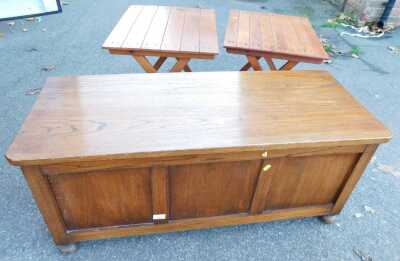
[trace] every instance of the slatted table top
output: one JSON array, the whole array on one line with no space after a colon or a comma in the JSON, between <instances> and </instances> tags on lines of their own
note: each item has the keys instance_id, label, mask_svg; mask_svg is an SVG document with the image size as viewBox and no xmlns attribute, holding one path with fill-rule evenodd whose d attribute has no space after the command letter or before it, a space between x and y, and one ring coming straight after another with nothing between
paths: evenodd
<instances>
[{"instance_id":1,"label":"slatted table top","mask_svg":"<svg viewBox=\"0 0 400 261\"><path fill-rule=\"evenodd\" d=\"M189 155L197 153L226 153L249 150L299 148L314 146L372 144L387 141L391 133L351 96L329 73L321 71L286 72L210 72L175 74L166 73L86 76L49 78L31 112L7 154L8 159L15 164L39 164L74 161L117 159L123 158Z\"/></svg>"},{"instance_id":2,"label":"slatted table top","mask_svg":"<svg viewBox=\"0 0 400 261\"><path fill-rule=\"evenodd\" d=\"M205 54L214 55L218 54L218 42L217 37L215 12L210 9L191 8L160 6L145 5L147 6L131 5L123 15L104 43L103 48L114 50L135 50L174 53L182 53Z\"/></svg>"},{"instance_id":3,"label":"slatted table top","mask_svg":"<svg viewBox=\"0 0 400 261\"><path fill-rule=\"evenodd\" d=\"M292 56L320 60L319 63L326 59L329 59L329 55L325 51L309 20L305 17L290 16L270 13L266 13L246 11L232 10L230 13L229 20L224 42L224 48L243 50L245 51L252 50L267 53Z\"/></svg>"}]
</instances>

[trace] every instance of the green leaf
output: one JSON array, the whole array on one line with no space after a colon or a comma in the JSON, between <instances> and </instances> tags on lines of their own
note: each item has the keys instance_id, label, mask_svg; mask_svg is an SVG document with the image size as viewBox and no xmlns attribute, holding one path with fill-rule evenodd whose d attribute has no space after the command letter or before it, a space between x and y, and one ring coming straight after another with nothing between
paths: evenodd
<instances>
[{"instance_id":1,"label":"green leaf","mask_svg":"<svg viewBox=\"0 0 400 261\"><path fill-rule=\"evenodd\" d=\"M362 52L360 48L358 47L352 47L351 51L351 55L352 54L359 56L361 53Z\"/></svg>"}]
</instances>

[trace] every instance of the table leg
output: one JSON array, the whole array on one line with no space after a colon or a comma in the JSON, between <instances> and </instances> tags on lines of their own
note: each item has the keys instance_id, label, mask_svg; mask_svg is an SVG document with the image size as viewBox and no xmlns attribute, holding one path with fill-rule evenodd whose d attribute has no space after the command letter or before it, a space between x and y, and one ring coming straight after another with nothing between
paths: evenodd
<instances>
[{"instance_id":1,"label":"table leg","mask_svg":"<svg viewBox=\"0 0 400 261\"><path fill-rule=\"evenodd\" d=\"M188 71L186 70L190 70L191 72L189 65L188 67L189 58L177 58L177 61L175 65L171 68L170 72L181 72L183 70Z\"/></svg>"},{"instance_id":2,"label":"table leg","mask_svg":"<svg viewBox=\"0 0 400 261\"><path fill-rule=\"evenodd\" d=\"M147 73L154 73L158 71L153 67L153 66L148 60L145 56L139 56L133 55L134 59L138 62Z\"/></svg>"},{"instance_id":3,"label":"table leg","mask_svg":"<svg viewBox=\"0 0 400 261\"><path fill-rule=\"evenodd\" d=\"M298 64L298 62L294 61L287 61L287 63L286 63L280 68L278 69L281 70L286 70L286 71L290 70Z\"/></svg>"},{"instance_id":4,"label":"table leg","mask_svg":"<svg viewBox=\"0 0 400 261\"><path fill-rule=\"evenodd\" d=\"M183 70L186 72L192 72L192 71L188 64L189 60L188 60L186 65L184 66ZM179 62L179 58L176 58L177 62Z\"/></svg>"},{"instance_id":5,"label":"table leg","mask_svg":"<svg viewBox=\"0 0 400 261\"><path fill-rule=\"evenodd\" d=\"M153 66L148 59L144 56L133 55L134 58L144 70L148 73L153 73L157 72L164 62L166 61L167 57L159 57Z\"/></svg>"},{"instance_id":6,"label":"table leg","mask_svg":"<svg viewBox=\"0 0 400 261\"><path fill-rule=\"evenodd\" d=\"M251 68L251 64L248 62L239 70L242 71L246 71L250 69Z\"/></svg>"},{"instance_id":7,"label":"table leg","mask_svg":"<svg viewBox=\"0 0 400 261\"><path fill-rule=\"evenodd\" d=\"M251 66L255 71L261 71L262 69L262 68L258 60L259 60L260 57L251 56L247 55L248 64L249 62Z\"/></svg>"},{"instance_id":8,"label":"table leg","mask_svg":"<svg viewBox=\"0 0 400 261\"><path fill-rule=\"evenodd\" d=\"M268 65L270 69L271 70L276 71L277 69L274 63L273 62L272 58L265 56L264 58Z\"/></svg>"},{"instance_id":9,"label":"table leg","mask_svg":"<svg viewBox=\"0 0 400 261\"><path fill-rule=\"evenodd\" d=\"M240 70L241 71L247 71L252 67L250 63L251 62L247 62ZM260 57L257 57L255 58L260 59Z\"/></svg>"},{"instance_id":10,"label":"table leg","mask_svg":"<svg viewBox=\"0 0 400 261\"><path fill-rule=\"evenodd\" d=\"M148 73L156 73L167 59L167 57L159 57L153 66L148 59L144 56L140 55L132 55L134 58L144 70ZM171 68L170 72L179 72L183 71L188 72L192 72L191 68L189 67L188 62L191 60L188 58L176 58L177 61L175 65Z\"/></svg>"},{"instance_id":11,"label":"table leg","mask_svg":"<svg viewBox=\"0 0 400 261\"><path fill-rule=\"evenodd\" d=\"M288 61L282 66L278 69L276 67L274 63L273 62L272 58L265 56L264 58L268 65L269 65L270 69L274 71L277 70L290 70L298 64L298 62L294 61Z\"/></svg>"},{"instance_id":12,"label":"table leg","mask_svg":"<svg viewBox=\"0 0 400 261\"><path fill-rule=\"evenodd\" d=\"M192 72L191 68L187 65L185 65L184 70L186 72Z\"/></svg>"},{"instance_id":13,"label":"table leg","mask_svg":"<svg viewBox=\"0 0 400 261\"><path fill-rule=\"evenodd\" d=\"M167 57L159 57L157 61L156 62L153 67L157 70L159 70L159 69L165 61L166 61Z\"/></svg>"}]
</instances>

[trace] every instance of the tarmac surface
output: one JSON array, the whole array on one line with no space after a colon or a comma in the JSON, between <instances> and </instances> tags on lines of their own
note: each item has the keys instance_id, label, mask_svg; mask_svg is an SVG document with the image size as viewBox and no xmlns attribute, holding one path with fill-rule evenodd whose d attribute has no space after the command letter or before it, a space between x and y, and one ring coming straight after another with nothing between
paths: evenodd
<instances>
[{"instance_id":1,"label":"tarmac surface","mask_svg":"<svg viewBox=\"0 0 400 261\"><path fill-rule=\"evenodd\" d=\"M338 9L327 2L319 0L216 1L133 1L123 0L113 1L101 0L95 1L69 0L61 14L42 17L41 21L17 20L13 26L0 21L0 32L4 33L0 40L0 154L4 155L36 99L35 89L41 88L47 76L95 74L138 73L142 71L131 57L111 55L101 48L102 43L129 4L157 4L215 8L217 15L220 53L216 59L211 61L191 61L191 66L194 71L238 70L245 61L242 57L227 54L222 47L229 9L255 10L308 16L319 34L341 49L346 50L356 47L361 50L360 59L345 57L334 58L331 64L316 65L302 64L294 69L320 69L330 71L351 93L392 131L393 137L391 142L381 146L343 211L335 225L326 225L313 218L194 231L84 242L79 244L79 252L66 256L61 255L55 247L23 177L18 168L9 165L4 158L0 157L0 260L233 260L362 260L355 252L375 260L400 261L400 105L399 101L400 85L400 55L389 51L388 46L400 46L400 30L378 39L363 39L338 35L341 30L321 27L327 19L335 16ZM365 206L372 208L374 213L365 210Z\"/></svg>"}]
</instances>

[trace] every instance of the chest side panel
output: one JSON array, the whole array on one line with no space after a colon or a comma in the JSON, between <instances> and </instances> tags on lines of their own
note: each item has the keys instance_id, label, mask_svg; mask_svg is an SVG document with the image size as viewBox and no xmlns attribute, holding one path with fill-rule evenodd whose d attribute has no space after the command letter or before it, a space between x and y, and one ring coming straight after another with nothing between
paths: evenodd
<instances>
[{"instance_id":1,"label":"chest side panel","mask_svg":"<svg viewBox=\"0 0 400 261\"><path fill-rule=\"evenodd\" d=\"M200 164L175 166L170 167L171 211L171 215L172 219L192 218L225 215L230 214L247 212L250 206L261 164L261 160L254 160L252 161L243 161Z\"/></svg>"},{"instance_id":2,"label":"chest side panel","mask_svg":"<svg viewBox=\"0 0 400 261\"><path fill-rule=\"evenodd\" d=\"M290 157L278 158L271 161L271 165L277 169L273 175L270 190L267 196L265 210L311 206L334 203L345 183L351 173L361 154L355 153L347 153L345 154L313 155L298 157Z\"/></svg>"},{"instance_id":3,"label":"chest side panel","mask_svg":"<svg viewBox=\"0 0 400 261\"><path fill-rule=\"evenodd\" d=\"M57 202L63 216L68 229L76 229L141 223L151 221L152 216L151 201L151 191L149 169L145 168L127 169L100 171L78 174L49 176L49 180Z\"/></svg>"},{"instance_id":4,"label":"chest side panel","mask_svg":"<svg viewBox=\"0 0 400 261\"><path fill-rule=\"evenodd\" d=\"M270 150L225 154L193 155L189 157L168 158L130 159L120 161L88 162L43 166L38 173L25 173L28 177L42 174L44 179L48 180L49 192L41 198L54 198L54 204L60 213L59 223L66 229L64 236L69 240L76 241L113 236L182 230L284 219L289 218L324 215L340 211L373 153L365 157L368 146L342 146L344 147L308 148L285 150ZM47 217L48 222L53 222L51 218Z\"/></svg>"}]
</instances>

